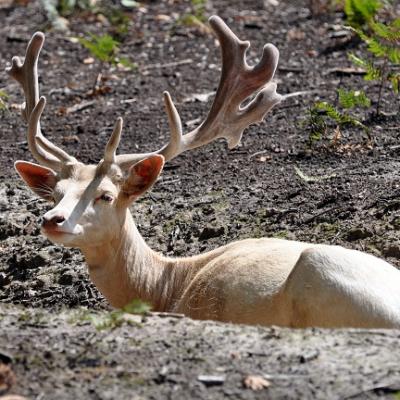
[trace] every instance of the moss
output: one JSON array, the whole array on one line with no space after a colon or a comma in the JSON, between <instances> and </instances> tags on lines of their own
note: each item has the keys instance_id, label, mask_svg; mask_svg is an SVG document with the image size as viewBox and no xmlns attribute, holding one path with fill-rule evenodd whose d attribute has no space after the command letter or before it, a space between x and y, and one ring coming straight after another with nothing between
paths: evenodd
<instances>
[{"instance_id":1,"label":"moss","mask_svg":"<svg viewBox=\"0 0 400 400\"><path fill-rule=\"evenodd\" d=\"M317 224L314 229L316 232L324 235L328 237L328 238L337 235L341 228L339 223L331 223L323 222L318 224Z\"/></svg>"},{"instance_id":2,"label":"moss","mask_svg":"<svg viewBox=\"0 0 400 400\"><path fill-rule=\"evenodd\" d=\"M288 239L289 237L289 232L287 231L281 230L283 231L279 231L272 234L272 237L277 238L284 239Z\"/></svg>"}]
</instances>

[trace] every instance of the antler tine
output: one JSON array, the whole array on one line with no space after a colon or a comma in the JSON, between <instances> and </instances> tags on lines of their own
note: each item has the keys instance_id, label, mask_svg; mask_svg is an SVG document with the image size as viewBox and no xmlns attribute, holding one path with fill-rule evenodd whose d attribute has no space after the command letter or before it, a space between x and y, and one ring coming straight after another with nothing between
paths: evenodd
<instances>
[{"instance_id":1,"label":"antler tine","mask_svg":"<svg viewBox=\"0 0 400 400\"><path fill-rule=\"evenodd\" d=\"M162 154L166 160L172 159L181 152L181 148L183 140L182 133L182 126L180 117L172 101L170 94L166 91L163 93L164 97L164 101L170 128L170 139L169 143L159 150L155 152L132 154L123 154L115 157L115 162L123 169L127 169L134 164L145 158L154 154Z\"/></svg>"},{"instance_id":2,"label":"antler tine","mask_svg":"<svg viewBox=\"0 0 400 400\"><path fill-rule=\"evenodd\" d=\"M44 43L45 37L42 32L36 32L32 37L28 44L25 55L24 62L22 64L20 57L16 56L12 58L12 66L6 69L6 70L10 76L14 78L21 86L24 92L26 99L22 111L25 121L28 122L30 115L39 99L39 91L37 66L39 55Z\"/></svg>"},{"instance_id":3,"label":"antler tine","mask_svg":"<svg viewBox=\"0 0 400 400\"><path fill-rule=\"evenodd\" d=\"M67 163L76 160L63 150L59 148L49 141L45 139L42 135L36 135L37 130L37 126L39 122L40 118L46 104L46 97L42 96L34 109L31 114L28 125L28 141L35 141L41 146L37 148L40 152L43 148L43 150L52 155L64 163Z\"/></svg>"},{"instance_id":4,"label":"antler tine","mask_svg":"<svg viewBox=\"0 0 400 400\"><path fill-rule=\"evenodd\" d=\"M171 131L171 137L168 144L154 153L125 155L116 157L116 162L124 167L128 166L151 154L162 154L167 161L188 150L205 145L219 138L225 138L228 142L229 149L235 147L239 142L243 132L250 124L262 121L266 113L275 105L281 101L282 97L276 91L276 84L271 82L278 64L279 52L277 48L271 44L264 45L261 60L254 66L249 66L246 61L246 52L250 46L250 42L240 40L218 16L213 16L208 20L220 43L222 56L222 68L220 81L215 98L205 121L189 133L182 135L181 121L174 105L168 93L164 92L164 99ZM244 108L240 105L252 95L255 97Z\"/></svg>"},{"instance_id":5,"label":"antler tine","mask_svg":"<svg viewBox=\"0 0 400 400\"><path fill-rule=\"evenodd\" d=\"M45 98L42 96L30 114L28 124L27 134L28 144L32 154L37 161L42 164L53 169L57 170L59 166L60 161L54 157L50 158L49 153L44 150L37 145L37 141L38 135L37 136L39 122L40 118L45 106L46 102ZM39 141L43 137L39 136Z\"/></svg>"},{"instance_id":6,"label":"antler tine","mask_svg":"<svg viewBox=\"0 0 400 400\"><path fill-rule=\"evenodd\" d=\"M104 160L105 162L114 163L116 160L116 151L118 147L120 141L123 123L123 118L119 117L116 122L114 129L110 138L106 146L104 154Z\"/></svg>"},{"instance_id":7,"label":"antler tine","mask_svg":"<svg viewBox=\"0 0 400 400\"><path fill-rule=\"evenodd\" d=\"M20 57L13 57L11 67L7 68L6 72L20 84L25 96L25 102L22 107L21 112L24 119L28 124L28 143L30 151L36 160L43 165L59 171L64 163L69 162L76 162L75 158L69 155L64 151L56 146L43 136L40 126L40 118L46 103L44 96L39 101L39 90L37 66L40 52L43 46L45 38L44 34L40 32L36 32L29 42L26 50L24 62L22 63Z\"/></svg>"},{"instance_id":8,"label":"antler tine","mask_svg":"<svg viewBox=\"0 0 400 400\"><path fill-rule=\"evenodd\" d=\"M173 158L175 154L179 154L181 152L182 138L182 125L180 117L168 91L163 92L164 97L164 101L167 114L170 130L170 142L162 149L160 151L165 158L165 159L169 159Z\"/></svg>"}]
</instances>

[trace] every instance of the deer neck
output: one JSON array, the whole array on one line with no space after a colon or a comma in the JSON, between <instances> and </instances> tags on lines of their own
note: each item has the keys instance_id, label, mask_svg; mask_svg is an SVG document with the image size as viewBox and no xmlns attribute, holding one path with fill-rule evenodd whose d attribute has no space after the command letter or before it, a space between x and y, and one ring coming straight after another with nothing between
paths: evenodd
<instances>
[{"instance_id":1,"label":"deer neck","mask_svg":"<svg viewBox=\"0 0 400 400\"><path fill-rule=\"evenodd\" d=\"M151 249L146 243L138 230L128 209L121 224L121 229L112 240L99 246L87 247L81 249L86 259L89 269L90 278L110 303L113 307L122 307L134 299L139 299L151 303L153 311L171 311L175 303L179 298L197 269L195 262L182 259L175 259L164 257Z\"/></svg>"}]
</instances>

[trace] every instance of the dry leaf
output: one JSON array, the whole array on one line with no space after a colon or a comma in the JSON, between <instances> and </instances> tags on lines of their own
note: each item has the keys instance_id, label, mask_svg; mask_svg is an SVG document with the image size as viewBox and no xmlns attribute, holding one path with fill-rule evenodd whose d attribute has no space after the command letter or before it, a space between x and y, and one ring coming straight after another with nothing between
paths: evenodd
<instances>
[{"instance_id":1,"label":"dry leaf","mask_svg":"<svg viewBox=\"0 0 400 400\"><path fill-rule=\"evenodd\" d=\"M295 28L291 28L287 33L287 39L288 41L297 40L303 40L305 37L305 33L299 29Z\"/></svg>"},{"instance_id":2,"label":"dry leaf","mask_svg":"<svg viewBox=\"0 0 400 400\"><path fill-rule=\"evenodd\" d=\"M342 136L339 126L337 126L334 131L331 143L333 145L331 146L336 146L340 143Z\"/></svg>"},{"instance_id":3,"label":"dry leaf","mask_svg":"<svg viewBox=\"0 0 400 400\"><path fill-rule=\"evenodd\" d=\"M61 106L57 111L59 115L71 114L72 113L77 112L92 106L96 104L96 100L89 100L87 101L83 101L74 105L69 107Z\"/></svg>"},{"instance_id":4,"label":"dry leaf","mask_svg":"<svg viewBox=\"0 0 400 400\"><path fill-rule=\"evenodd\" d=\"M269 387L271 384L270 382L261 376L255 375L249 375L244 378L243 382L243 386L254 391L257 391L262 390Z\"/></svg>"},{"instance_id":5,"label":"dry leaf","mask_svg":"<svg viewBox=\"0 0 400 400\"><path fill-rule=\"evenodd\" d=\"M79 143L80 141L79 137L76 135L72 135L68 136L64 136L62 139L62 143L65 144L75 143Z\"/></svg>"},{"instance_id":6,"label":"dry leaf","mask_svg":"<svg viewBox=\"0 0 400 400\"><path fill-rule=\"evenodd\" d=\"M83 61L83 64L87 65L92 64L93 64L95 60L94 59L93 57L87 57L89 58L85 58Z\"/></svg>"},{"instance_id":7,"label":"dry leaf","mask_svg":"<svg viewBox=\"0 0 400 400\"><path fill-rule=\"evenodd\" d=\"M258 160L260 162L265 162L270 160L273 158L270 156L260 156Z\"/></svg>"},{"instance_id":8,"label":"dry leaf","mask_svg":"<svg viewBox=\"0 0 400 400\"><path fill-rule=\"evenodd\" d=\"M155 20L157 21L164 22L168 22L172 20L171 16L163 14L159 14L155 16Z\"/></svg>"},{"instance_id":9,"label":"dry leaf","mask_svg":"<svg viewBox=\"0 0 400 400\"><path fill-rule=\"evenodd\" d=\"M0 9L4 8L8 8L12 6L14 2L13 0L0 0Z\"/></svg>"},{"instance_id":10,"label":"dry leaf","mask_svg":"<svg viewBox=\"0 0 400 400\"><path fill-rule=\"evenodd\" d=\"M4 393L8 392L15 383L16 381L15 375L9 366L2 363L0 363L0 392Z\"/></svg>"},{"instance_id":11,"label":"dry leaf","mask_svg":"<svg viewBox=\"0 0 400 400\"><path fill-rule=\"evenodd\" d=\"M309 0L309 7L312 15L314 16L321 15L327 12L328 10L328 5L329 5L328 1L324 0Z\"/></svg>"}]
</instances>

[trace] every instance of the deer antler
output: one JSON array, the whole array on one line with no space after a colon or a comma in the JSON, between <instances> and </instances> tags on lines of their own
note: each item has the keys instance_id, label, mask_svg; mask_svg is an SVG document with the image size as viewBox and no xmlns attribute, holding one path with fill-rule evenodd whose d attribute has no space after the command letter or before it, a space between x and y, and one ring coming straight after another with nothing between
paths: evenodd
<instances>
[{"instance_id":1,"label":"deer antler","mask_svg":"<svg viewBox=\"0 0 400 400\"><path fill-rule=\"evenodd\" d=\"M170 128L170 142L158 151L149 153L116 155L116 151L120 138L122 127L122 118L118 118L113 132L105 150L104 157L105 164L116 163L125 170L135 163L153 154L162 154L167 161L183 152L209 143L219 138L226 138L229 148L235 147L240 141L243 131L252 123L262 121L266 113L275 105L281 101L282 97L276 93L276 84L272 82L279 58L279 51L271 44L264 45L261 61L251 68L246 61L246 53L250 45L249 41L240 41L219 16L212 16L209 21L221 45L222 57L222 71L218 89L214 101L206 118L197 128L183 136L181 120L168 92L164 92L164 100ZM46 103L44 96L39 99L39 90L37 68L38 57L44 42L44 33L36 32L27 46L24 63L17 57L12 58L12 66L6 70L22 87L26 100L22 110L23 117L28 123L28 142L30 150L38 162L57 171L66 163L77 163L76 159L68 154L44 137L40 128L40 118ZM241 104L253 94L254 98L244 108Z\"/></svg>"},{"instance_id":2,"label":"deer antler","mask_svg":"<svg viewBox=\"0 0 400 400\"><path fill-rule=\"evenodd\" d=\"M279 53L276 47L271 44L264 45L262 58L257 65L250 67L246 61L246 53L250 45L249 41L241 41L218 16L212 16L209 21L212 28L217 36L221 46L222 56L222 70L219 86L212 106L204 122L199 127L182 136L182 127L180 118L168 92L164 92L164 100L171 132L170 140L168 144L156 152L144 154L129 154L116 156L116 162L124 169L151 154L162 154L167 161L188 150L205 145L219 138L226 138L229 148L233 148L239 143L244 129L253 123L262 121L266 113L275 105L281 101L282 97L276 93L276 84L270 81L273 77L278 63ZM240 105L254 93L254 99L244 107Z\"/></svg>"},{"instance_id":3,"label":"deer antler","mask_svg":"<svg viewBox=\"0 0 400 400\"><path fill-rule=\"evenodd\" d=\"M24 119L28 124L28 143L31 153L38 162L57 171L61 170L62 165L67 162L77 162L77 160L55 145L43 136L40 126L40 118L47 100L43 97L39 98L39 89L37 68L38 58L44 42L45 37L43 33L37 31L32 37L27 47L24 62L23 64L19 57L13 57L11 67L6 69L9 75L15 79L21 86L25 96L25 102L22 107L21 111Z\"/></svg>"}]
</instances>

